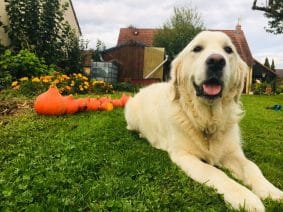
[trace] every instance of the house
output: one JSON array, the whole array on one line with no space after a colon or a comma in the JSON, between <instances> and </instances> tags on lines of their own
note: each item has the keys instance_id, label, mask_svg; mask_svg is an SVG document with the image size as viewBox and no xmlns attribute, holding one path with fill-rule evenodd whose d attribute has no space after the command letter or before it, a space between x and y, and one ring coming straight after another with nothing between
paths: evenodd
<instances>
[{"instance_id":1,"label":"house","mask_svg":"<svg viewBox=\"0 0 283 212\"><path fill-rule=\"evenodd\" d=\"M66 20L74 30L76 34L78 37L82 35L81 31L76 15L73 5L71 0L61 0L62 2L62 4L67 2L69 5L68 9L66 10L64 15ZM6 25L7 25L9 21L8 18L6 11L5 4L6 6L5 0L0 0L0 13L1 21ZM0 31L0 40L1 44L5 46L9 45L9 39L7 34L5 33L3 28L1 26Z\"/></svg>"},{"instance_id":2,"label":"house","mask_svg":"<svg viewBox=\"0 0 283 212\"><path fill-rule=\"evenodd\" d=\"M276 74L272 70L268 69L260 63L254 59L252 55L244 33L242 29L240 24L237 24L235 29L229 30L224 29L218 30L213 29L209 31L219 31L223 32L229 36L234 44L241 58L245 61L249 68L244 89L244 93L251 93L251 86L255 81L258 77L261 72L262 77L266 72L269 77L276 77ZM153 40L155 33L157 33L159 29L147 29L130 27L128 28L121 28L118 39L117 46L113 48L117 48L124 45L130 41L145 45L146 46L153 47ZM113 54L111 60L116 59ZM122 49L120 51L124 52ZM131 69L132 71L136 69ZM261 77L260 79L265 79ZM124 53L119 53L122 54Z\"/></svg>"},{"instance_id":3,"label":"house","mask_svg":"<svg viewBox=\"0 0 283 212\"><path fill-rule=\"evenodd\" d=\"M166 61L165 53L165 49L161 48L153 47L153 38L158 29L139 29L132 27L120 29L120 32L117 44L117 46L106 50L102 52L102 56L105 61L115 61L119 66L118 82L126 81L134 83L143 84L150 84L150 83L163 80L163 65Z\"/></svg>"}]
</instances>

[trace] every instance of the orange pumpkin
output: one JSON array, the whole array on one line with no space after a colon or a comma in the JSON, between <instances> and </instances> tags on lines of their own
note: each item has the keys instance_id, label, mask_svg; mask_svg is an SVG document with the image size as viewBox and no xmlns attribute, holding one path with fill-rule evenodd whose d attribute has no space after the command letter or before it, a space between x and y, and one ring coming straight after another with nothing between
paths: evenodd
<instances>
[{"instance_id":1,"label":"orange pumpkin","mask_svg":"<svg viewBox=\"0 0 283 212\"><path fill-rule=\"evenodd\" d=\"M123 106L125 106L130 97L130 96L127 95L123 93L122 97L120 99L122 102Z\"/></svg>"},{"instance_id":2,"label":"orange pumpkin","mask_svg":"<svg viewBox=\"0 0 283 212\"><path fill-rule=\"evenodd\" d=\"M100 110L108 111L112 111L113 109L113 104L108 101L109 102L106 101L100 105Z\"/></svg>"},{"instance_id":3,"label":"orange pumpkin","mask_svg":"<svg viewBox=\"0 0 283 212\"><path fill-rule=\"evenodd\" d=\"M118 99L115 99L111 101L114 107L123 107L123 103L122 100Z\"/></svg>"},{"instance_id":4,"label":"orange pumpkin","mask_svg":"<svg viewBox=\"0 0 283 212\"><path fill-rule=\"evenodd\" d=\"M99 109L100 105L100 101L95 98L88 98L87 101L87 110L90 110L95 111Z\"/></svg>"},{"instance_id":5,"label":"orange pumpkin","mask_svg":"<svg viewBox=\"0 0 283 212\"><path fill-rule=\"evenodd\" d=\"M77 102L78 106L78 110L81 111L85 111L87 108L87 99L85 98L81 98L74 100Z\"/></svg>"},{"instance_id":6,"label":"orange pumpkin","mask_svg":"<svg viewBox=\"0 0 283 212\"><path fill-rule=\"evenodd\" d=\"M66 102L64 98L61 95L56 87L57 86L50 86L50 88L45 92L41 94L37 97L35 101L34 106L35 111L39 114L46 115L60 115L65 114L66 110Z\"/></svg>"},{"instance_id":7,"label":"orange pumpkin","mask_svg":"<svg viewBox=\"0 0 283 212\"><path fill-rule=\"evenodd\" d=\"M65 96L64 98L66 102L66 113L69 114L73 114L77 112L78 112L79 108L78 101L76 101L72 95L68 96Z\"/></svg>"}]
</instances>

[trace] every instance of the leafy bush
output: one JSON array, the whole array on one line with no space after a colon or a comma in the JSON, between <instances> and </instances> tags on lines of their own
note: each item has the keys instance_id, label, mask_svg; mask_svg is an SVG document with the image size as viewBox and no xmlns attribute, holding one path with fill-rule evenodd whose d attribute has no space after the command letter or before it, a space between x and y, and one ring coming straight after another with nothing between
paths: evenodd
<instances>
[{"instance_id":1,"label":"leafy bush","mask_svg":"<svg viewBox=\"0 0 283 212\"><path fill-rule=\"evenodd\" d=\"M264 83L257 83L253 84L253 94L256 95L260 95L264 94L266 90L267 84L263 82Z\"/></svg>"},{"instance_id":2,"label":"leafy bush","mask_svg":"<svg viewBox=\"0 0 283 212\"><path fill-rule=\"evenodd\" d=\"M12 80L12 76L6 71L2 71L0 68L0 90L7 88L11 85Z\"/></svg>"},{"instance_id":3,"label":"leafy bush","mask_svg":"<svg viewBox=\"0 0 283 212\"><path fill-rule=\"evenodd\" d=\"M122 83L117 83L113 85L114 90L119 91L131 92L135 93L138 92L141 86L132 84L133 83L124 82L120 82Z\"/></svg>"},{"instance_id":4,"label":"leafy bush","mask_svg":"<svg viewBox=\"0 0 283 212\"><path fill-rule=\"evenodd\" d=\"M41 75L48 74L50 68L52 71L52 68L47 66L42 58L38 58L35 54L27 50L22 50L14 56L11 50L6 50L3 55L0 56L0 70L3 72L7 72L14 78L12 79L17 79L23 77L39 76Z\"/></svg>"}]
</instances>

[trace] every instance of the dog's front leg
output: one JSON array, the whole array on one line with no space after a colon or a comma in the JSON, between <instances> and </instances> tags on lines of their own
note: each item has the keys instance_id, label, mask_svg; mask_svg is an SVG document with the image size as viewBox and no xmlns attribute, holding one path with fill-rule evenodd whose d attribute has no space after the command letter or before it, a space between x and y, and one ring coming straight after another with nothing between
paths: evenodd
<instances>
[{"instance_id":1,"label":"dog's front leg","mask_svg":"<svg viewBox=\"0 0 283 212\"><path fill-rule=\"evenodd\" d=\"M249 211L264 211L264 206L259 198L253 193L245 187L236 182L230 178L222 171L212 166L201 161L201 160L194 156L185 152L181 152L170 152L170 156L173 162L174 162L190 177L194 180L200 183L207 185L216 189L218 193L223 194L225 201L231 204L233 208L239 209L242 207Z\"/></svg>"},{"instance_id":2,"label":"dog's front leg","mask_svg":"<svg viewBox=\"0 0 283 212\"><path fill-rule=\"evenodd\" d=\"M232 174L237 178L241 180L245 185L249 186L256 195L263 199L268 198L270 198L274 200L283 200L283 192L281 191L273 185L265 178L260 170L257 165L252 162L245 157L242 151L237 151L235 152L227 155L224 159L222 163L224 167L225 167L232 171Z\"/></svg>"}]
</instances>

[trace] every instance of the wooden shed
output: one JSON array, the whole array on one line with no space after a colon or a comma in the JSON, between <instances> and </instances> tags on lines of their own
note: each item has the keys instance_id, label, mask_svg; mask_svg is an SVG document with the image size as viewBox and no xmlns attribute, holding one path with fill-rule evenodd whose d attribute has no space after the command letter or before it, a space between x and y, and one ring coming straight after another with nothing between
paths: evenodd
<instances>
[{"instance_id":1,"label":"wooden shed","mask_svg":"<svg viewBox=\"0 0 283 212\"><path fill-rule=\"evenodd\" d=\"M119 82L134 82L138 83L147 84L147 81L162 81L163 73L163 67L160 67L150 78L146 79L145 78L150 72L160 64L161 64L164 59L165 50L162 48L147 47L144 43L138 42L133 40L129 40L129 41L115 47L106 50L102 52L102 56L105 61L115 62L119 66L118 79Z\"/></svg>"}]
</instances>

